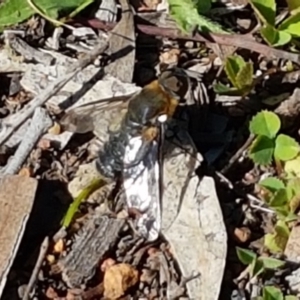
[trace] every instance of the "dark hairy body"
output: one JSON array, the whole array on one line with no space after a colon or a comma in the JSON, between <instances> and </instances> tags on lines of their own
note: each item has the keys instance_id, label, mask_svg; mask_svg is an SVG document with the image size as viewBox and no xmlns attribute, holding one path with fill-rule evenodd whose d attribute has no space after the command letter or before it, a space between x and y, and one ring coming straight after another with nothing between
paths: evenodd
<instances>
[{"instance_id":1,"label":"dark hairy body","mask_svg":"<svg viewBox=\"0 0 300 300\"><path fill-rule=\"evenodd\" d=\"M128 109L117 129L110 132L109 140L104 145L103 149L100 150L97 162L97 168L100 174L106 177L111 178L120 173L125 168L129 168L138 164L148 152L151 147L151 142L158 137L160 125L158 118L164 114L168 118L172 117L179 102L179 95L177 94L181 87L181 78L174 77L177 75L183 75L165 71L159 79L152 82L144 87L140 93L134 96L129 100ZM136 153L135 157L131 160L129 164L124 165L124 156L126 147L128 147L131 139L138 136L142 137L142 143Z\"/></svg>"}]
</instances>

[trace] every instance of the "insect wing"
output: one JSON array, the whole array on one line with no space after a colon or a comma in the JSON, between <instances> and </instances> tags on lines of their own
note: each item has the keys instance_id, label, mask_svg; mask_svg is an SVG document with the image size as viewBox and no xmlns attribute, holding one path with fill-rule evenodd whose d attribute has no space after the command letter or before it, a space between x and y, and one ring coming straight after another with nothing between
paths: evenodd
<instances>
[{"instance_id":1,"label":"insect wing","mask_svg":"<svg viewBox=\"0 0 300 300\"><path fill-rule=\"evenodd\" d=\"M72 108L66 112L65 116L61 119L60 123L64 130L79 133L85 133L97 129L97 126L101 126L101 117L104 111L116 109L120 110L127 107L129 100L137 94L133 93L134 94L127 95L98 100L85 104Z\"/></svg>"},{"instance_id":2,"label":"insect wing","mask_svg":"<svg viewBox=\"0 0 300 300\"><path fill-rule=\"evenodd\" d=\"M158 157L159 157L159 144L156 140L152 140L149 150L142 160L137 164L129 168L124 168L123 173L123 182L126 200L128 208L132 208L137 210L142 213L137 222L137 229L140 234L145 237L148 241L152 241L158 238L161 226L160 183L160 169ZM131 161L142 145L143 141L141 136L137 137L133 137L130 141L130 146L126 147L125 152L124 161ZM135 147L131 146L135 143Z\"/></svg>"}]
</instances>

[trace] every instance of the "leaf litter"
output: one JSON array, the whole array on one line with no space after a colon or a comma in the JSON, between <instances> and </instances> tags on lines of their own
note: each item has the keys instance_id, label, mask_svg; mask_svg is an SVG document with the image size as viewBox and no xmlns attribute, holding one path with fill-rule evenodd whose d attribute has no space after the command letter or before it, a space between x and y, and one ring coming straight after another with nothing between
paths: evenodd
<instances>
[{"instance_id":1,"label":"leaf litter","mask_svg":"<svg viewBox=\"0 0 300 300\"><path fill-rule=\"evenodd\" d=\"M300 295L298 231L299 192L299 88L299 5L296 0L281 4L271 0L227 1L129 1L137 13L133 18L127 1L102 1L100 7L97 1L28 1L6 0L0 7L3 46L0 51L0 76L6 84L1 87L1 108L4 113L1 122L1 164L2 190L10 185L12 193L7 193L7 203L31 202L25 211L15 213L13 217L1 216L0 221L11 227L11 240L5 240L2 253L11 252L4 260L14 261L13 266L1 262L1 291L3 299L126 299L132 297L148 299L297 299ZM188 93L184 95L186 113L171 121L164 146L162 220L161 235L158 240L148 243L138 235L135 220L142 212L127 210L122 201L122 189L115 180L94 191L73 209L68 227L60 227L69 205L98 174L95 167L95 157L109 136L111 127L122 111L118 106L98 112L94 100L121 99L125 104L129 97L138 93L166 69L175 65L184 69L189 78ZM89 133L76 134L66 131L62 116L74 109L92 105L96 108L89 114ZM39 189L17 190L22 178L33 179ZM178 137L174 139L174 129Z\"/></svg>"}]
</instances>

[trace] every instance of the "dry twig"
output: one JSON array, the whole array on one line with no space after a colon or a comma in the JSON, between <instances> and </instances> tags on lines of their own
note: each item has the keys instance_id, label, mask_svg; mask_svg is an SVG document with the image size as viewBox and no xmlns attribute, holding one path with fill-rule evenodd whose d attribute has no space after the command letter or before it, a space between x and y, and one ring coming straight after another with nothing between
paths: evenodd
<instances>
[{"instance_id":1,"label":"dry twig","mask_svg":"<svg viewBox=\"0 0 300 300\"><path fill-rule=\"evenodd\" d=\"M214 43L222 45L233 46L250 50L261 54L271 59L276 58L284 59L292 61L300 65L300 57L298 54L285 51L273 48L255 41L250 35L229 34L209 33L204 33L198 32L194 34L183 34L179 29L175 28L164 28L156 26L140 24L136 24L138 30L143 33L153 36L157 36L166 37L172 39L186 40L200 42L210 43ZM105 30L112 30L116 24L112 22L103 22L97 19L93 19L88 21L89 24L95 28Z\"/></svg>"},{"instance_id":2,"label":"dry twig","mask_svg":"<svg viewBox=\"0 0 300 300\"><path fill-rule=\"evenodd\" d=\"M85 57L78 61L71 71L61 78L59 78L49 85L49 87L42 92L32 100L30 104L22 110L14 120L13 124L6 126L0 136L0 146L4 144L15 131L34 113L35 109L43 105L54 95L68 82L79 72L84 68L94 61L99 55L105 51L107 47L107 43L103 44L101 40L98 45L88 54Z\"/></svg>"},{"instance_id":3,"label":"dry twig","mask_svg":"<svg viewBox=\"0 0 300 300\"><path fill-rule=\"evenodd\" d=\"M29 299L29 295L33 286L36 281L38 274L44 260L46 254L48 250L49 244L49 239L50 238L46 237L41 245L40 250L39 256L38 258L35 266L24 294L22 300L27 300Z\"/></svg>"},{"instance_id":4,"label":"dry twig","mask_svg":"<svg viewBox=\"0 0 300 300\"><path fill-rule=\"evenodd\" d=\"M6 175L10 174L11 175L16 174L41 136L51 125L51 120L45 110L39 107L35 111L29 127L25 134L25 135L21 142L12 159L8 163L4 170L0 170Z\"/></svg>"}]
</instances>

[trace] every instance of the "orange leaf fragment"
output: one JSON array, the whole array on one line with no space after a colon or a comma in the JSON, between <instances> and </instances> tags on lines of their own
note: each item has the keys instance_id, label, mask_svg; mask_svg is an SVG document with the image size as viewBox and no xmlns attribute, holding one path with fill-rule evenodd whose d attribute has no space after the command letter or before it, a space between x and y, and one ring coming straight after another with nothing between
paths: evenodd
<instances>
[{"instance_id":1,"label":"orange leaf fragment","mask_svg":"<svg viewBox=\"0 0 300 300\"><path fill-rule=\"evenodd\" d=\"M33 175L33 171L32 168L28 167L24 167L20 169L18 173L18 175L26 177L31 177Z\"/></svg>"},{"instance_id":2,"label":"orange leaf fragment","mask_svg":"<svg viewBox=\"0 0 300 300\"><path fill-rule=\"evenodd\" d=\"M64 249L64 243L63 239L59 239L55 244L53 249L54 253L62 253Z\"/></svg>"},{"instance_id":3,"label":"orange leaf fragment","mask_svg":"<svg viewBox=\"0 0 300 300\"><path fill-rule=\"evenodd\" d=\"M129 264L122 263L114 265L107 269L104 275L104 297L111 299L117 299L125 294L128 289L135 285L138 281L138 271Z\"/></svg>"},{"instance_id":4,"label":"orange leaf fragment","mask_svg":"<svg viewBox=\"0 0 300 300\"><path fill-rule=\"evenodd\" d=\"M61 133L61 127L56 121L53 126L50 128L49 128L48 132L49 134L58 135Z\"/></svg>"}]
</instances>

